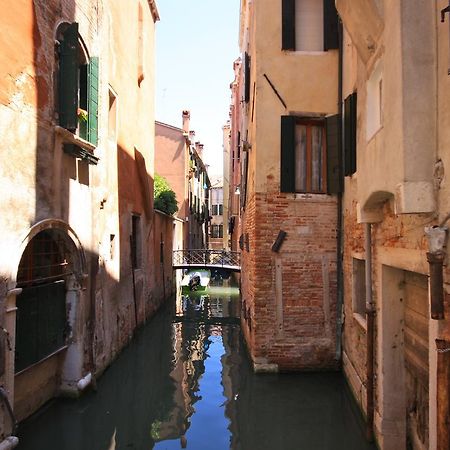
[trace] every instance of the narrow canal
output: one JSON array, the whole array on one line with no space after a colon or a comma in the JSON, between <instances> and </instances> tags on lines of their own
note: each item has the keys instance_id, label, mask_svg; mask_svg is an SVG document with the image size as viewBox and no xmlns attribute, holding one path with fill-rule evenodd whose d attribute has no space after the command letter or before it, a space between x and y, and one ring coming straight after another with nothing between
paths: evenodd
<instances>
[{"instance_id":1,"label":"narrow canal","mask_svg":"<svg viewBox=\"0 0 450 450\"><path fill-rule=\"evenodd\" d=\"M150 449L167 450L187 448L193 450L366 450L375 448L365 443L363 422L341 375L334 373L325 373L256 375L252 372L241 337L238 323L239 307L239 294L236 288L215 286L205 295L195 294L188 297L180 296L167 304L148 325L139 331L130 345L99 380L97 392L90 392L77 400L62 399L51 402L40 412L21 425L19 450L105 450Z\"/></svg>"}]
</instances>

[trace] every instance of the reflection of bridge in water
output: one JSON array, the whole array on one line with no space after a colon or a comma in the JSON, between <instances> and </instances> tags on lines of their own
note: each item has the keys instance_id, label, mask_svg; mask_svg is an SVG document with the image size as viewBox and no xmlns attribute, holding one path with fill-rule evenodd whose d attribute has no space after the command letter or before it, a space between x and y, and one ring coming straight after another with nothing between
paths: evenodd
<instances>
[{"instance_id":1,"label":"reflection of bridge in water","mask_svg":"<svg viewBox=\"0 0 450 450\"><path fill-rule=\"evenodd\" d=\"M236 252L221 250L212 250L198 249L196 250L175 250L173 253L173 269L196 268L219 269L225 269L230 271L239 272L241 271L240 262L240 253Z\"/></svg>"}]
</instances>

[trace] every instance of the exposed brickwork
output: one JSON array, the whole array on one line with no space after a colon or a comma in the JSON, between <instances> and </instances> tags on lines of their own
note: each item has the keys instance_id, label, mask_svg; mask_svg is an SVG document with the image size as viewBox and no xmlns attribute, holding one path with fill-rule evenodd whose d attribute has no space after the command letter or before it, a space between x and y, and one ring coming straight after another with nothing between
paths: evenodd
<instances>
[{"instance_id":1,"label":"exposed brickwork","mask_svg":"<svg viewBox=\"0 0 450 450\"><path fill-rule=\"evenodd\" d=\"M323 195L306 196L297 199L293 194L280 194L274 185L267 194L257 193L249 198L244 217L244 232L249 234L249 252L243 251L242 272L244 329L248 339L250 351L254 361L278 365L279 370L312 370L336 367L335 355L336 331L336 203L335 198ZM282 315L277 309L275 262L278 257L281 264L282 288ZM278 254L270 249L280 230L286 231L287 236Z\"/></svg>"}]
</instances>

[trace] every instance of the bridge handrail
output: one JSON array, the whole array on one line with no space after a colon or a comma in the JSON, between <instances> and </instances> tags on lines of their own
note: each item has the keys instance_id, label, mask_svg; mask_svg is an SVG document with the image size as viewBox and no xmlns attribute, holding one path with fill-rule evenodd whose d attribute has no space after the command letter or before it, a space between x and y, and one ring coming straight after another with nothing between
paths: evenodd
<instances>
[{"instance_id":1,"label":"bridge handrail","mask_svg":"<svg viewBox=\"0 0 450 450\"><path fill-rule=\"evenodd\" d=\"M200 266L211 265L224 267L225 266L233 266L240 267L240 252L217 250L193 249L195 250L173 250L173 266Z\"/></svg>"}]
</instances>

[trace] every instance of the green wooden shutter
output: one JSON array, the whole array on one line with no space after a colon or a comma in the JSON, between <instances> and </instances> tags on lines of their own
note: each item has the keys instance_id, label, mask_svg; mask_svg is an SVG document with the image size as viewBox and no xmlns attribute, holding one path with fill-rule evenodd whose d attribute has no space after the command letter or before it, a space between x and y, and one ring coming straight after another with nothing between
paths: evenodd
<instances>
[{"instance_id":1,"label":"green wooden shutter","mask_svg":"<svg viewBox=\"0 0 450 450\"><path fill-rule=\"evenodd\" d=\"M356 172L356 140L357 118L357 93L353 93L347 97L344 102L344 172L345 176L349 176Z\"/></svg>"},{"instance_id":2,"label":"green wooden shutter","mask_svg":"<svg viewBox=\"0 0 450 450\"><path fill-rule=\"evenodd\" d=\"M342 180L340 166L341 166L340 161L340 135L339 131L341 124L341 115L334 115L326 118L327 153L327 190L328 194L336 194L342 192Z\"/></svg>"},{"instance_id":3,"label":"green wooden shutter","mask_svg":"<svg viewBox=\"0 0 450 450\"><path fill-rule=\"evenodd\" d=\"M88 71L88 141L94 145L97 145L98 141L98 113L99 91L99 57L91 57L89 62Z\"/></svg>"},{"instance_id":4,"label":"green wooden shutter","mask_svg":"<svg viewBox=\"0 0 450 450\"><path fill-rule=\"evenodd\" d=\"M245 87L244 95L244 99L246 103L248 103L250 99L250 58L247 52L245 52L244 57L244 70L245 84L244 89Z\"/></svg>"},{"instance_id":5,"label":"green wooden shutter","mask_svg":"<svg viewBox=\"0 0 450 450\"><path fill-rule=\"evenodd\" d=\"M295 50L295 0L282 0L282 50Z\"/></svg>"},{"instance_id":6,"label":"green wooden shutter","mask_svg":"<svg viewBox=\"0 0 450 450\"><path fill-rule=\"evenodd\" d=\"M60 45L59 64L59 125L73 132L77 129L78 121L77 115L78 101L78 23L72 23L63 34L63 39Z\"/></svg>"},{"instance_id":7,"label":"green wooden shutter","mask_svg":"<svg viewBox=\"0 0 450 450\"><path fill-rule=\"evenodd\" d=\"M281 171L280 176L281 183L280 184L280 192L295 192L295 132L296 118L293 116L281 116L281 160L280 167Z\"/></svg>"},{"instance_id":8,"label":"green wooden shutter","mask_svg":"<svg viewBox=\"0 0 450 450\"><path fill-rule=\"evenodd\" d=\"M324 50L326 51L332 49L338 49L339 47L338 16L335 5L335 0L323 0L323 9L324 19L323 23L324 41Z\"/></svg>"}]
</instances>

